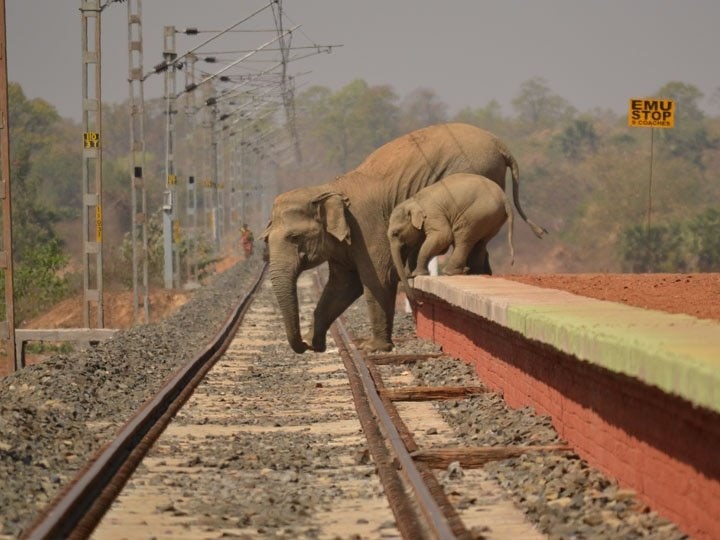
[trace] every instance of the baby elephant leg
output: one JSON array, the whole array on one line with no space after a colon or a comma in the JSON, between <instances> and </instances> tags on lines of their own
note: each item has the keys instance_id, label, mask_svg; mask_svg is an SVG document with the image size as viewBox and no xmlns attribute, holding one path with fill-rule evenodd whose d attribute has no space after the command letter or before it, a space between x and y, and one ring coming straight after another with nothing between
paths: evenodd
<instances>
[{"instance_id":1,"label":"baby elephant leg","mask_svg":"<svg viewBox=\"0 0 720 540\"><path fill-rule=\"evenodd\" d=\"M456 242L456 243L451 254L448 258L444 267L443 272L446 275L453 275L466 274L468 270L467 262L470 251L468 246L465 244Z\"/></svg>"},{"instance_id":2,"label":"baby elephant leg","mask_svg":"<svg viewBox=\"0 0 720 540\"><path fill-rule=\"evenodd\" d=\"M444 252L448 247L450 242L443 233L431 233L426 236L425 240L421 246L417 258L417 263L412 276L424 275L428 275L429 273L428 265L431 258Z\"/></svg>"}]
</instances>

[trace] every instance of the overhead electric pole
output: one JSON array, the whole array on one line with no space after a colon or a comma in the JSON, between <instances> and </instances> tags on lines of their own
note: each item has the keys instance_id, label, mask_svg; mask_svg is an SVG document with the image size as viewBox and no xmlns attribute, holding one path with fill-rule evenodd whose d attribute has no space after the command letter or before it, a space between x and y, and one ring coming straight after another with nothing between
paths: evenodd
<instances>
[{"instance_id":1,"label":"overhead electric pole","mask_svg":"<svg viewBox=\"0 0 720 540\"><path fill-rule=\"evenodd\" d=\"M84 141L82 174L83 208L83 278L84 294L83 311L85 327L104 328L103 302L102 261L103 218L102 209L102 149L101 126L101 11L100 0L81 0L82 51L83 121L83 135Z\"/></svg>"},{"instance_id":2,"label":"overhead electric pole","mask_svg":"<svg viewBox=\"0 0 720 540\"><path fill-rule=\"evenodd\" d=\"M177 218L176 190L177 182L177 177L174 166L175 129L176 75L176 68L175 61L177 56L175 44L176 31L174 26L165 26L164 31L164 47L163 52L164 60L168 67L164 73L164 92L166 104L166 159L165 168L166 176L163 209L164 286L168 289L179 286L177 256L177 243L180 233Z\"/></svg>"},{"instance_id":3,"label":"overhead electric pole","mask_svg":"<svg viewBox=\"0 0 720 540\"><path fill-rule=\"evenodd\" d=\"M196 92L190 91L185 94L185 113L191 134L191 174L188 178L186 207L187 227L190 236L189 241L189 249L187 257L187 270L188 280L198 282L198 225L197 216L198 212L197 199L197 187L196 180L200 180L201 170L198 166L201 147L198 137L200 130L198 129L196 115L198 108L198 101ZM195 66L198 57L190 53L186 58L185 81L185 88L194 88L196 79Z\"/></svg>"},{"instance_id":4,"label":"overhead electric pole","mask_svg":"<svg viewBox=\"0 0 720 540\"><path fill-rule=\"evenodd\" d=\"M129 63L130 154L131 218L132 269L133 283L133 321L149 323L149 282L148 261L147 200L146 184L144 179L145 165L143 49L142 30L142 0L128 0L128 41Z\"/></svg>"},{"instance_id":5,"label":"overhead electric pole","mask_svg":"<svg viewBox=\"0 0 720 540\"><path fill-rule=\"evenodd\" d=\"M12 223L10 159L9 113L8 92L6 30L6 17L5 0L0 0L0 148L0 162L2 182L2 189L0 193L2 200L2 250L0 250L0 269L4 271L5 306L4 315L0 330L2 338L5 342L7 363L6 369L8 373L19 369L16 351L14 308L13 267Z\"/></svg>"}]
</instances>

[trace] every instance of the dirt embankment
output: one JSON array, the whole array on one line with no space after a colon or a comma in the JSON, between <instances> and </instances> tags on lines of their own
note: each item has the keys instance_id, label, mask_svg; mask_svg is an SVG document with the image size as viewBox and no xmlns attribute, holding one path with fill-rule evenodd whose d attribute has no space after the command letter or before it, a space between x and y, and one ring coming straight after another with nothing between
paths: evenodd
<instances>
[{"instance_id":1,"label":"dirt embankment","mask_svg":"<svg viewBox=\"0 0 720 540\"><path fill-rule=\"evenodd\" d=\"M83 300L80 295L67 299L52 307L49 311L21 326L24 328L80 328L84 326L83 315ZM103 311L106 328L124 329L133 325L133 292L125 290L107 290L103 290ZM151 322L156 322L167 317L187 302L192 292L187 290L175 289L154 289L149 292L149 309ZM213 273L221 273L236 264L240 259L235 256L229 256L216 263Z\"/></svg>"}]
</instances>

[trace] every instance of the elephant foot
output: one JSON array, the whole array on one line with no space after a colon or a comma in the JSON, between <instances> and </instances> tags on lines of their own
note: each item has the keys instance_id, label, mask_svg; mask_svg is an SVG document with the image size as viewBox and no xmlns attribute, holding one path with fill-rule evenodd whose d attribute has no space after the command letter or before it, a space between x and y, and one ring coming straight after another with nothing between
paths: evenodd
<instances>
[{"instance_id":1,"label":"elephant foot","mask_svg":"<svg viewBox=\"0 0 720 540\"><path fill-rule=\"evenodd\" d=\"M468 273L469 269L469 267L445 267L443 270L443 274L446 275L463 275Z\"/></svg>"},{"instance_id":2,"label":"elephant foot","mask_svg":"<svg viewBox=\"0 0 720 540\"><path fill-rule=\"evenodd\" d=\"M321 337L317 336L312 340L312 344L310 348L315 352L326 352L326 339L325 335L321 336Z\"/></svg>"},{"instance_id":3,"label":"elephant foot","mask_svg":"<svg viewBox=\"0 0 720 540\"><path fill-rule=\"evenodd\" d=\"M318 336L314 335L314 332L310 331L303 336L303 340L306 345L308 350L315 352L326 352L326 335Z\"/></svg>"},{"instance_id":4,"label":"elephant foot","mask_svg":"<svg viewBox=\"0 0 720 540\"><path fill-rule=\"evenodd\" d=\"M291 347L294 352L298 354L302 354L306 351L311 349L311 348L305 341L301 341L298 343L290 343Z\"/></svg>"},{"instance_id":5,"label":"elephant foot","mask_svg":"<svg viewBox=\"0 0 720 540\"><path fill-rule=\"evenodd\" d=\"M360 347L364 352L388 352L392 350L394 346L394 344L383 339L372 338L363 342Z\"/></svg>"}]
</instances>

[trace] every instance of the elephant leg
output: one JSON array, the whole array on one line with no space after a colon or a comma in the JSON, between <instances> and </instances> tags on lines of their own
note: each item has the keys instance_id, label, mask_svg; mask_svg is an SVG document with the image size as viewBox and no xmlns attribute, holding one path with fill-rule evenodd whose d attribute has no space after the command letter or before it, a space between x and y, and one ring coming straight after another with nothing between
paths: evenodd
<instances>
[{"instance_id":1,"label":"elephant leg","mask_svg":"<svg viewBox=\"0 0 720 540\"><path fill-rule=\"evenodd\" d=\"M444 252L449 247L451 240L448 234L437 232L427 234L424 242L421 246L418 254L416 268L412 275L429 275L428 265L431 258Z\"/></svg>"},{"instance_id":2,"label":"elephant leg","mask_svg":"<svg viewBox=\"0 0 720 540\"><path fill-rule=\"evenodd\" d=\"M471 252L471 246L461 238L456 240L453 251L447 260L443 272L446 275L454 275L465 274L469 271L468 262Z\"/></svg>"},{"instance_id":3,"label":"elephant leg","mask_svg":"<svg viewBox=\"0 0 720 540\"><path fill-rule=\"evenodd\" d=\"M337 266L330 264L328 280L314 311L313 322L305 339L312 344L313 351L322 352L326 351L326 334L330 326L363 292L362 283L357 272L337 268Z\"/></svg>"},{"instance_id":4,"label":"elephant leg","mask_svg":"<svg viewBox=\"0 0 720 540\"><path fill-rule=\"evenodd\" d=\"M394 320L395 306L397 287L397 283L389 283L382 287L365 288L364 295L367 304L372 331L372 337L361 346L366 352L391 351L394 346L392 339L392 332Z\"/></svg>"},{"instance_id":5,"label":"elephant leg","mask_svg":"<svg viewBox=\"0 0 720 540\"><path fill-rule=\"evenodd\" d=\"M468 258L469 274L478 275L492 275L492 271L487 250L487 242L483 241L479 241L472 249Z\"/></svg>"}]
</instances>

